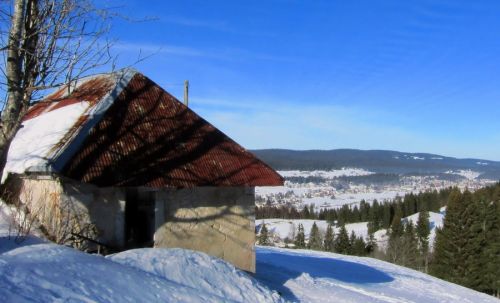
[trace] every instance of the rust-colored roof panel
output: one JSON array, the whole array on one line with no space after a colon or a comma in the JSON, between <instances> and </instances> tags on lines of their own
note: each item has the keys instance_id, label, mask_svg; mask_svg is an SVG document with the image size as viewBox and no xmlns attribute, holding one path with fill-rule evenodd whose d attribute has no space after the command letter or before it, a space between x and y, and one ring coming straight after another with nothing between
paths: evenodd
<instances>
[{"instance_id":1,"label":"rust-colored roof panel","mask_svg":"<svg viewBox=\"0 0 500 303\"><path fill-rule=\"evenodd\" d=\"M81 83L76 83L73 90L68 90L68 85L65 85L50 95L42 101L31 106L23 118L24 121L34 118L44 113L52 111L73 104L83 101L89 102L91 107L100 101L114 87L115 83L111 77L105 75L101 75L88 79L90 80L82 80Z\"/></svg>"},{"instance_id":2,"label":"rust-colored roof panel","mask_svg":"<svg viewBox=\"0 0 500 303\"><path fill-rule=\"evenodd\" d=\"M62 173L71 178L100 186L145 186L157 188L168 187L180 188L200 186L270 186L283 184L283 179L276 172L199 116L143 75L137 73L107 111L101 121L94 126L78 151L65 166Z\"/></svg>"}]
</instances>

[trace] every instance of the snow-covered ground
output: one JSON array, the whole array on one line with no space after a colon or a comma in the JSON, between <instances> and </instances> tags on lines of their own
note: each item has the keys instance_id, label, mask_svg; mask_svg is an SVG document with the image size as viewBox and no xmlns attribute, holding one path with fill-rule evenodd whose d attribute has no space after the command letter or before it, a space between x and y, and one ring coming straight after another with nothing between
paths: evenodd
<instances>
[{"instance_id":1,"label":"snow-covered ground","mask_svg":"<svg viewBox=\"0 0 500 303\"><path fill-rule=\"evenodd\" d=\"M268 187L256 187L255 192L257 196L266 197L279 194L285 194L291 191L300 201L299 207L302 205L308 205L313 204L318 211L322 208L328 209L335 208L339 208L345 205L359 205L360 201L364 200L369 203L373 202L375 200L382 202L382 201L394 199L397 196L403 196L410 191L406 191L399 189L381 191L371 190L364 191L338 192L334 189L330 187L321 186L311 183L299 187L287 182L286 186Z\"/></svg>"},{"instance_id":2,"label":"snow-covered ground","mask_svg":"<svg viewBox=\"0 0 500 303\"><path fill-rule=\"evenodd\" d=\"M66 247L48 243L34 237L18 244L9 236L9 217L0 207L0 302L282 302L286 301L295 302L451 302L496 303L500 301L490 296L440 280L416 271L374 259L303 250L289 250L274 248L256 247L257 273L253 276L238 270L226 262L202 253L180 249L136 249L105 257L83 253Z\"/></svg>"},{"instance_id":3,"label":"snow-covered ground","mask_svg":"<svg viewBox=\"0 0 500 303\"><path fill-rule=\"evenodd\" d=\"M478 178L481 174L480 172L473 171L469 169L470 170L465 170L447 171L444 173L449 174L453 174L461 176L469 180L473 180Z\"/></svg>"},{"instance_id":4,"label":"snow-covered ground","mask_svg":"<svg viewBox=\"0 0 500 303\"><path fill-rule=\"evenodd\" d=\"M265 247L257 247L257 279L280 292L284 298L290 301L309 302L357 302L418 303L443 302L480 303L493 302L500 303L499 299L433 277L420 272L371 258L348 256L330 253L305 250L294 250Z\"/></svg>"},{"instance_id":5,"label":"snow-covered ground","mask_svg":"<svg viewBox=\"0 0 500 303\"><path fill-rule=\"evenodd\" d=\"M362 176L374 174L374 173L363 169L355 168L341 168L343 169L325 171L325 170L302 171L296 170L288 170L278 171L278 173L284 177L320 177L326 179L332 179L337 178L343 176Z\"/></svg>"},{"instance_id":6,"label":"snow-covered ground","mask_svg":"<svg viewBox=\"0 0 500 303\"><path fill-rule=\"evenodd\" d=\"M0 302L219 302L283 302L276 291L272 291L246 273L239 270L226 262L199 252L181 249L140 249L128 251L106 257L88 254L66 247L45 242L35 237L30 237L25 241L16 244L15 236L9 236L10 220L5 212L0 208Z\"/></svg>"},{"instance_id":7,"label":"snow-covered ground","mask_svg":"<svg viewBox=\"0 0 500 303\"><path fill-rule=\"evenodd\" d=\"M360 201L364 200L369 203L373 202L375 200L379 201L383 201L393 199L397 196L404 196L406 192L394 190L389 191L377 192L376 191L352 193L338 194L334 198L328 197L319 197L303 198L302 200L305 205L313 204L317 208L326 208L324 209L339 208L345 205L359 205Z\"/></svg>"}]
</instances>

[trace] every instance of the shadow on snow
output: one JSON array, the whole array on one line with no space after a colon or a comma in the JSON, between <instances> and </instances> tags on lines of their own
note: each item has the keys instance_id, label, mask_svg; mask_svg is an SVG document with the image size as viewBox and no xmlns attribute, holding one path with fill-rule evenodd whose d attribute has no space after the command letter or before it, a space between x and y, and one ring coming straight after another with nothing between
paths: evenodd
<instances>
[{"instance_id":1,"label":"shadow on snow","mask_svg":"<svg viewBox=\"0 0 500 303\"><path fill-rule=\"evenodd\" d=\"M286 252L278 251L262 248L257 248L256 253L256 257L257 261L255 278L272 288L280 292L285 299L292 300L298 300L285 284L288 280L297 278L304 273L313 278L335 279L342 282L355 284L386 283L395 280L391 276L384 272L369 266L348 261L323 257L300 255L293 252Z\"/></svg>"}]
</instances>

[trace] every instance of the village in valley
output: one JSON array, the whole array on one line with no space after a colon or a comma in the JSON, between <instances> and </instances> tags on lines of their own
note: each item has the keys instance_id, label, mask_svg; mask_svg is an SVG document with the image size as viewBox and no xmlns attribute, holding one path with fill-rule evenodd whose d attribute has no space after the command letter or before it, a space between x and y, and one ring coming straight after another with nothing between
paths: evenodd
<instances>
[{"instance_id":1,"label":"village in valley","mask_svg":"<svg viewBox=\"0 0 500 303\"><path fill-rule=\"evenodd\" d=\"M337 170L323 171L319 170L313 171L288 171L284 170L278 171L285 179L284 186L276 187L256 187L256 206L268 205L277 206L293 206L300 209L304 206L314 205L314 209L318 212L322 209L339 208L345 205L356 206L363 200L370 203L374 200L381 201L393 199L397 196L402 197L406 194L446 189L450 187L457 187L463 190L468 189L473 191L495 183L495 179L480 178L481 173L470 170L447 171L448 178L443 178L447 175L413 175L395 176L388 182L371 183L341 180L341 177L374 175L375 173L364 169L352 168L344 168ZM312 177L313 181L305 182ZM302 178L302 182L296 180Z\"/></svg>"}]
</instances>

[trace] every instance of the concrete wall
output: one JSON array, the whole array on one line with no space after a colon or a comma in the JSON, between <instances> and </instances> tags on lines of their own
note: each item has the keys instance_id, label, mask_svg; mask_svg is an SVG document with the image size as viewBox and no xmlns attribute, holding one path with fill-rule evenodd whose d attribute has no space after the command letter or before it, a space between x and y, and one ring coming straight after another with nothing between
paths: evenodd
<instances>
[{"instance_id":1,"label":"concrete wall","mask_svg":"<svg viewBox=\"0 0 500 303\"><path fill-rule=\"evenodd\" d=\"M204 252L223 259L246 271L255 272L255 245L254 188L232 187L199 187L191 189L167 190L158 191L156 199L157 225L155 236L155 247L180 247Z\"/></svg>"},{"instance_id":2,"label":"concrete wall","mask_svg":"<svg viewBox=\"0 0 500 303\"><path fill-rule=\"evenodd\" d=\"M125 189L119 188L100 188L91 185L75 182L63 182L63 191L62 198L74 203L84 205L87 210L90 219L97 229L98 240L114 248L118 249L122 248L125 244Z\"/></svg>"},{"instance_id":3,"label":"concrete wall","mask_svg":"<svg viewBox=\"0 0 500 303\"><path fill-rule=\"evenodd\" d=\"M27 220L33 223L35 219L41 220L45 228L50 232L55 234L59 228L61 219L60 203L61 199L62 187L58 181L52 178L24 178L10 177L6 187L9 191L6 198L12 203L22 203L18 206L25 206L30 211L27 215ZM55 237L53 240L58 241Z\"/></svg>"},{"instance_id":4,"label":"concrete wall","mask_svg":"<svg viewBox=\"0 0 500 303\"><path fill-rule=\"evenodd\" d=\"M64 238L71 237L68 233L72 231L97 240L114 247L121 248L124 244L124 233L125 219L124 215L125 203L124 189L114 188L101 188L76 182L64 181L48 176L25 176L12 178L9 184L19 195L20 201L28 207L31 213L38 218L50 234L54 236L53 241L59 242Z\"/></svg>"}]
</instances>

